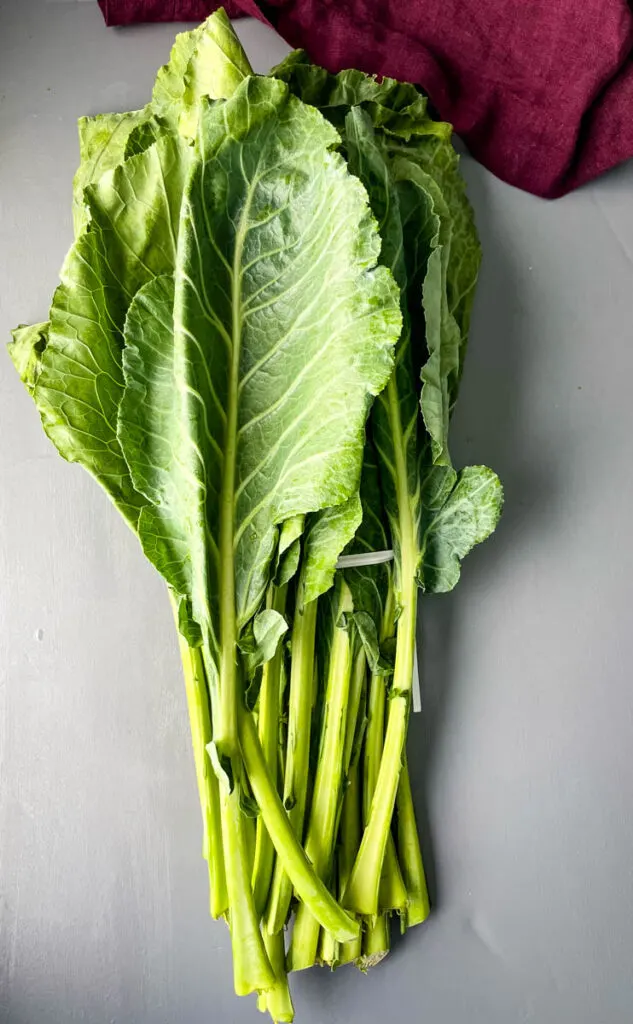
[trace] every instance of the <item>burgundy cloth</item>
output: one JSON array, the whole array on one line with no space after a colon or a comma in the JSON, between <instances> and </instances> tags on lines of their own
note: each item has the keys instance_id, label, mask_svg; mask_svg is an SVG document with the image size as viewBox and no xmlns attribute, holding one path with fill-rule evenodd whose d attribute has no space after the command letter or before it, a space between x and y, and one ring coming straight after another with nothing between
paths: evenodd
<instances>
[{"instance_id":1,"label":"burgundy cloth","mask_svg":"<svg viewBox=\"0 0 633 1024\"><path fill-rule=\"evenodd\" d=\"M556 198L633 155L633 16L627 0L269 0L229 0L224 4L230 16L252 15L273 26L292 46L305 48L313 61L335 72L349 67L413 82L424 88L441 117L451 122L474 156L503 180L538 195ZM141 21L200 21L219 5L211 0L99 0L107 25L121 25Z\"/></svg>"}]
</instances>

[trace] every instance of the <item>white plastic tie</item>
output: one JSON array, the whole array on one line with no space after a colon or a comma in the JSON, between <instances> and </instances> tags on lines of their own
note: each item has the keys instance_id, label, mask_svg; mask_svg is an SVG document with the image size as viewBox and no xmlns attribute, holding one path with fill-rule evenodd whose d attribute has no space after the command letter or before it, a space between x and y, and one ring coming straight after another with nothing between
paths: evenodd
<instances>
[{"instance_id":1,"label":"white plastic tie","mask_svg":"<svg viewBox=\"0 0 633 1024\"><path fill-rule=\"evenodd\" d=\"M393 561L394 555L393 549L373 552L344 555L340 556L336 564L337 569L355 568L376 565Z\"/></svg>"},{"instance_id":2,"label":"white plastic tie","mask_svg":"<svg viewBox=\"0 0 633 1024\"><path fill-rule=\"evenodd\" d=\"M387 563L393 560L394 554L392 549L381 551L343 555L339 557L336 565L337 569L359 568ZM421 696L420 681L416 640L414 648L414 657L412 679L412 709L415 714L421 712Z\"/></svg>"}]
</instances>

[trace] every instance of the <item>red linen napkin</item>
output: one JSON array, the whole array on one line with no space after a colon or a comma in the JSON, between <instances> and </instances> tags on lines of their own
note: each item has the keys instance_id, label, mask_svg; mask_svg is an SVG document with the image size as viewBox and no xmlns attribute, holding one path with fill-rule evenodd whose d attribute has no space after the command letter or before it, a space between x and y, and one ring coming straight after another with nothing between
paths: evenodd
<instances>
[{"instance_id":1,"label":"red linen napkin","mask_svg":"<svg viewBox=\"0 0 633 1024\"><path fill-rule=\"evenodd\" d=\"M442 118L452 123L474 156L503 180L541 196L556 198L633 155L633 14L627 0L301 0L229 0L224 4L230 16L251 15L272 25L292 46L304 48L313 61L335 72L350 67L413 82L423 87ZM107 25L121 25L141 21L201 21L220 4L211 0L99 0Z\"/></svg>"}]
</instances>

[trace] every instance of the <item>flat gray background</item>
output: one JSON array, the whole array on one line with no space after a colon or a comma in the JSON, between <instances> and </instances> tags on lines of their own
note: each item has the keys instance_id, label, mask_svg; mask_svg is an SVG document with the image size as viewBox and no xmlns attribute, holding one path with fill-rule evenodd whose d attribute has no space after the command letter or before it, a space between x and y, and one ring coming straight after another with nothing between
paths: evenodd
<instances>
[{"instance_id":1,"label":"flat gray background","mask_svg":"<svg viewBox=\"0 0 633 1024\"><path fill-rule=\"evenodd\" d=\"M505 483L508 506L497 536L470 557L456 593L422 601L424 714L411 723L411 757L436 909L427 925L408 934L382 968L372 973L310 971L293 981L299 1024L411 1024L629 1024L633 1018L633 548L633 166L624 167L572 196L551 205L502 185L467 157L463 161L485 251L467 370L453 433L456 462L482 461L496 468ZM180 669L165 591L118 515L88 476L58 459L5 354L0 352L0 722L2 749L0 820L0 1020L12 1024L254 1024L255 1002L233 996L227 931L207 917L200 823ZM71 233L70 186L77 159L77 115L142 106L177 29L172 25L106 31L95 4L2 0L0 19L0 336L18 322L43 319ZM264 71L284 54L286 45L260 25L243 22L238 29L257 70Z\"/></svg>"}]
</instances>

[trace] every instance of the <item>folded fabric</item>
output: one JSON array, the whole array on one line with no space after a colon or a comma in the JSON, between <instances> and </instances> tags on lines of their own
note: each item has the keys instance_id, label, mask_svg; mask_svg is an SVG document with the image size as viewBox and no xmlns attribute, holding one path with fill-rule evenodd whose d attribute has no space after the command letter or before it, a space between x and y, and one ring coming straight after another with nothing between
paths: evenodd
<instances>
[{"instance_id":1,"label":"folded fabric","mask_svg":"<svg viewBox=\"0 0 633 1024\"><path fill-rule=\"evenodd\" d=\"M633 15L627 0L406 0L269 0L229 0L224 4L230 17L252 15L274 27L292 46L304 48L313 61L334 72L350 67L413 82L423 88L441 117L451 122L474 156L503 180L541 196L553 198L562 195L633 155ZM99 0L107 25L121 25L141 21L200 21L221 4L207 0Z\"/></svg>"}]
</instances>

